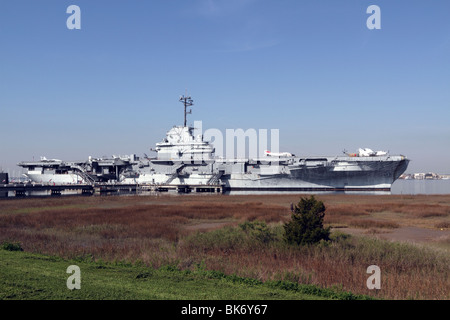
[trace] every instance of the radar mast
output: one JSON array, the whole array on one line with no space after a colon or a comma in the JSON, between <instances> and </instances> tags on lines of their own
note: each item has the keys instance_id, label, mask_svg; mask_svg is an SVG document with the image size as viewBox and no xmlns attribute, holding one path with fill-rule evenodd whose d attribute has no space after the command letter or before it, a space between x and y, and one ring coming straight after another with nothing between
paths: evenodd
<instances>
[{"instance_id":1,"label":"radar mast","mask_svg":"<svg viewBox=\"0 0 450 320\"><path fill-rule=\"evenodd\" d=\"M191 114L192 113L192 109L191 108L188 112L187 109L187 107L189 107L193 106L193 101L190 96L184 96L184 95L180 97L179 101L183 103L184 105L184 127L186 127L187 121L187 114Z\"/></svg>"}]
</instances>

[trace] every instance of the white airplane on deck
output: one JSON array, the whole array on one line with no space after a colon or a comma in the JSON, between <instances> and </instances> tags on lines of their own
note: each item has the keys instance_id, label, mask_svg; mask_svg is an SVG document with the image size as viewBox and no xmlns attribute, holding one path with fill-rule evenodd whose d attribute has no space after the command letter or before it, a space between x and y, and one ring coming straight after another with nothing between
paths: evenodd
<instances>
[{"instance_id":1,"label":"white airplane on deck","mask_svg":"<svg viewBox=\"0 0 450 320\"><path fill-rule=\"evenodd\" d=\"M382 156L387 155L387 152L383 151L374 151L368 148L359 148L359 156L365 157L374 156Z\"/></svg>"},{"instance_id":2,"label":"white airplane on deck","mask_svg":"<svg viewBox=\"0 0 450 320\"><path fill-rule=\"evenodd\" d=\"M41 156L40 159L42 162L62 162L62 160L56 159L48 159L44 156Z\"/></svg>"},{"instance_id":3,"label":"white airplane on deck","mask_svg":"<svg viewBox=\"0 0 450 320\"><path fill-rule=\"evenodd\" d=\"M266 156L281 157L291 157L294 155L292 154L287 152L279 153L274 153L268 150L265 150L265 152Z\"/></svg>"}]
</instances>

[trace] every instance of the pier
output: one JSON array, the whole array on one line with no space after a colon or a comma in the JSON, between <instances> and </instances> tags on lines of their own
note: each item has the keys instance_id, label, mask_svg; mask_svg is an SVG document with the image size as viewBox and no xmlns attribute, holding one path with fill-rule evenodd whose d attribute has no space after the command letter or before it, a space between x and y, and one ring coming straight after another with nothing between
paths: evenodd
<instances>
[{"instance_id":1,"label":"pier","mask_svg":"<svg viewBox=\"0 0 450 320\"><path fill-rule=\"evenodd\" d=\"M91 196L96 194L101 195L139 194L143 193L158 192L194 193L213 193L220 194L224 192L224 186L219 184L215 185L196 185L176 184L154 185L146 184L144 185L136 184L58 184L52 185L48 184L16 183L0 184L0 198L36 196L52 196L75 195Z\"/></svg>"},{"instance_id":2,"label":"pier","mask_svg":"<svg viewBox=\"0 0 450 320\"><path fill-rule=\"evenodd\" d=\"M5 198L11 196L15 197L38 196L50 196L73 195L94 195L94 187L91 185L82 184L66 185L31 184L12 183L10 184L6 184L0 185L0 198Z\"/></svg>"},{"instance_id":3,"label":"pier","mask_svg":"<svg viewBox=\"0 0 450 320\"><path fill-rule=\"evenodd\" d=\"M176 184L157 184L159 185L147 184L142 185L136 184L106 184L94 186L96 193L103 194L110 194L133 193L158 192L166 192L189 193L223 193L224 189L223 185L198 185Z\"/></svg>"}]
</instances>

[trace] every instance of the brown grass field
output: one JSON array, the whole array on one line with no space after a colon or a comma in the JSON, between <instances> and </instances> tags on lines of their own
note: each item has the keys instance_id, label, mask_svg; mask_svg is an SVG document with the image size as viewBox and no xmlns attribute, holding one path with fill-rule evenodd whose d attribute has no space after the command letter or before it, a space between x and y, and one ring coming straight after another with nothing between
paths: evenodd
<instances>
[{"instance_id":1,"label":"brown grass field","mask_svg":"<svg viewBox=\"0 0 450 320\"><path fill-rule=\"evenodd\" d=\"M72 258L141 263L154 267L171 264L183 269L195 268L201 265L206 268L261 280L287 280L327 287L336 287L359 294L364 294L386 299L450 299L450 195L419 195L411 196L389 195L346 195L338 194L316 195L316 199L323 201L326 207L325 224L332 227L333 241L309 247L295 247L286 245L282 240L282 225L290 219L290 203L296 204L303 195L297 194L265 195L180 195L161 194L145 196L75 197L10 199L0 200L0 242L19 242L25 251ZM366 285L368 265L380 266L382 286L380 290L369 290ZM238 226L246 221L264 221L270 228L258 234L259 238L245 232Z\"/></svg>"}]
</instances>

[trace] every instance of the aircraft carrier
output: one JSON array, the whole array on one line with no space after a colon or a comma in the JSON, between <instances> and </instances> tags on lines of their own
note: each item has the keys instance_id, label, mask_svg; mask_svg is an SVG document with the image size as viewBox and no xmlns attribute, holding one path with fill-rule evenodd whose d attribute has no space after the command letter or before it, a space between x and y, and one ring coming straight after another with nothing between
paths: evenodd
<instances>
[{"instance_id":1,"label":"aircraft carrier","mask_svg":"<svg viewBox=\"0 0 450 320\"><path fill-rule=\"evenodd\" d=\"M184 125L171 128L164 139L156 145L154 157L133 155L127 156L113 156L109 158L89 158L85 161L74 162L43 158L39 161L22 162L17 164L28 171L24 174L31 183L50 184L117 184L151 186L220 186L223 191L266 191L270 192L293 191L390 191L392 183L406 170L410 159L402 155L391 155L386 152L361 149L355 154L345 153L335 156L306 157L296 156L290 153L272 153L267 150L264 156L249 158L225 158L215 156L215 148L210 142L203 139L203 135L194 135L194 127L187 125L186 116L192 112L186 109L193 105L192 97L182 96L179 101L184 104Z\"/></svg>"}]
</instances>

